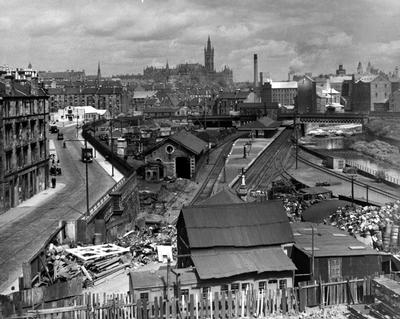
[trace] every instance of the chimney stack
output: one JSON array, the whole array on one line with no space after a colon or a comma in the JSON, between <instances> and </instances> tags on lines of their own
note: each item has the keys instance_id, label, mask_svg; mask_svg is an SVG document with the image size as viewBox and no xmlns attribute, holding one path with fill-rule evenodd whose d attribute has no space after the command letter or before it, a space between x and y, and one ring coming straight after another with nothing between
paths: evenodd
<instances>
[{"instance_id":1,"label":"chimney stack","mask_svg":"<svg viewBox=\"0 0 400 319\"><path fill-rule=\"evenodd\" d=\"M258 75L258 61L257 54L254 54L254 89L256 89L258 85L257 81Z\"/></svg>"},{"instance_id":2,"label":"chimney stack","mask_svg":"<svg viewBox=\"0 0 400 319\"><path fill-rule=\"evenodd\" d=\"M260 78L259 76L260 80L260 86L264 85L263 84L263 72L258 73L260 74Z\"/></svg>"}]
</instances>

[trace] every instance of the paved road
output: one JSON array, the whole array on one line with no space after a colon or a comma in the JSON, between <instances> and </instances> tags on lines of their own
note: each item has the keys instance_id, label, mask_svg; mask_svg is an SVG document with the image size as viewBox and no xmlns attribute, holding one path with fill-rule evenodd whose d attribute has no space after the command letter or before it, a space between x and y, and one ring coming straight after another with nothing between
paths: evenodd
<instances>
[{"instance_id":1,"label":"paved road","mask_svg":"<svg viewBox=\"0 0 400 319\"><path fill-rule=\"evenodd\" d=\"M58 225L59 220L73 219L77 218L86 210L85 169L85 164L80 161L81 142L77 141L66 141L67 146L64 150L62 141L57 141L55 133L49 137L54 139L55 146L58 154L63 175L57 177L57 183L64 183L65 187L30 212L24 214L20 217L4 225L0 225L0 294L18 279L21 273L21 264L32 257ZM89 164L89 203L92 204L98 199L114 184L113 180L99 164L95 161ZM76 139L76 130L73 126L60 129L64 132L64 139ZM18 214L18 208L14 211Z\"/></svg>"}]
</instances>

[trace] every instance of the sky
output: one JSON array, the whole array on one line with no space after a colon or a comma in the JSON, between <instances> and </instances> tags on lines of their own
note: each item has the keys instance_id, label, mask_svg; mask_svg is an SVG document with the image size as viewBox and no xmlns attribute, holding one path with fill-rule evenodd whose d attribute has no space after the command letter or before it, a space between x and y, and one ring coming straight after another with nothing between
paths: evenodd
<instances>
[{"instance_id":1,"label":"sky","mask_svg":"<svg viewBox=\"0 0 400 319\"><path fill-rule=\"evenodd\" d=\"M30 61L34 69L58 71L69 70L85 70L86 74L96 74L99 60L103 77L115 74L142 73L146 66L164 66L168 59L170 67L182 63L204 63L204 47L209 35L215 51L214 63L217 71L226 65L233 69L234 81L253 81L253 54L258 54L258 71L275 80L286 80L289 70L299 73L311 72L315 75L335 72L340 63L350 73L355 72L358 62L362 61L364 68L369 60L374 67L390 73L400 62L400 0L145 0L0 0L0 66L26 67Z\"/></svg>"}]
</instances>

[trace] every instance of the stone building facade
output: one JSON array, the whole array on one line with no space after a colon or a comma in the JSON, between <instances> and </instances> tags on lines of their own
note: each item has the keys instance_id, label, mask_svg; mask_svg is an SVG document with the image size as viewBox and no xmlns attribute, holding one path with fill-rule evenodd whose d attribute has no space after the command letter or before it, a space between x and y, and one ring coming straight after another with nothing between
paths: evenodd
<instances>
[{"instance_id":1,"label":"stone building facade","mask_svg":"<svg viewBox=\"0 0 400 319\"><path fill-rule=\"evenodd\" d=\"M0 119L0 213L18 205L39 192L49 187L49 148L47 136L48 132L49 110L47 93L38 85L37 78L24 83L8 78L0 78L0 104L1 108Z\"/></svg>"}]
</instances>

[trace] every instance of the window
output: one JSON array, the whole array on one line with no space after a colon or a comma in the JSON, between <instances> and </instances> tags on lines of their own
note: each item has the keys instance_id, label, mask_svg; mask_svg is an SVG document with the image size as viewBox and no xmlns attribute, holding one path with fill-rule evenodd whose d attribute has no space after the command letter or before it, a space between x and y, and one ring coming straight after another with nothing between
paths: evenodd
<instances>
[{"instance_id":1,"label":"window","mask_svg":"<svg viewBox=\"0 0 400 319\"><path fill-rule=\"evenodd\" d=\"M231 290L234 291L238 291L239 289L239 283L234 283L232 284L231 285Z\"/></svg>"},{"instance_id":2,"label":"window","mask_svg":"<svg viewBox=\"0 0 400 319\"><path fill-rule=\"evenodd\" d=\"M181 296L189 296L189 289L181 289Z\"/></svg>"},{"instance_id":3,"label":"window","mask_svg":"<svg viewBox=\"0 0 400 319\"><path fill-rule=\"evenodd\" d=\"M282 279L280 280L279 281L279 289L286 289L287 287L287 281L286 279Z\"/></svg>"},{"instance_id":4,"label":"window","mask_svg":"<svg viewBox=\"0 0 400 319\"><path fill-rule=\"evenodd\" d=\"M203 299L204 298L208 298L209 293L211 290L211 288L209 287L203 287L201 290L202 294ZM223 291L222 288L224 286L221 286L221 292ZM226 287L228 286L226 285L225 285Z\"/></svg>"},{"instance_id":5,"label":"window","mask_svg":"<svg viewBox=\"0 0 400 319\"><path fill-rule=\"evenodd\" d=\"M250 289L250 284L248 283L242 283L241 286L242 291L246 291Z\"/></svg>"},{"instance_id":6,"label":"window","mask_svg":"<svg viewBox=\"0 0 400 319\"><path fill-rule=\"evenodd\" d=\"M259 282L258 283L258 287L259 291L265 290L266 288L266 281L261 281Z\"/></svg>"},{"instance_id":7,"label":"window","mask_svg":"<svg viewBox=\"0 0 400 319\"><path fill-rule=\"evenodd\" d=\"M226 284L223 285L222 284L220 288L221 292L227 292L229 289L228 285Z\"/></svg>"},{"instance_id":8,"label":"window","mask_svg":"<svg viewBox=\"0 0 400 319\"><path fill-rule=\"evenodd\" d=\"M149 294L147 293L140 293L140 299L148 300L149 298Z\"/></svg>"},{"instance_id":9,"label":"window","mask_svg":"<svg viewBox=\"0 0 400 319\"><path fill-rule=\"evenodd\" d=\"M378 92L376 92L375 95L376 99L378 96Z\"/></svg>"},{"instance_id":10,"label":"window","mask_svg":"<svg viewBox=\"0 0 400 319\"><path fill-rule=\"evenodd\" d=\"M334 280L341 279L342 277L342 259L340 258L329 258L328 263L328 270L329 280Z\"/></svg>"}]
</instances>

